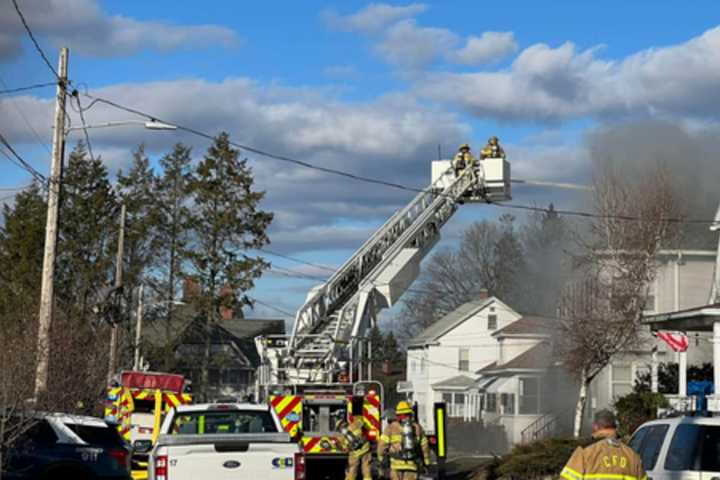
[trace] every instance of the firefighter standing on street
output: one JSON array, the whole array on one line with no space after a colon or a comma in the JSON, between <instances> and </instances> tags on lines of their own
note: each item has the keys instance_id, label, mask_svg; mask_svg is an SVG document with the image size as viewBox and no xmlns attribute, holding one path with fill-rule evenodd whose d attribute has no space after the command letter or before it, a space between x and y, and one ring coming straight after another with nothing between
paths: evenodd
<instances>
[{"instance_id":1,"label":"firefighter standing on street","mask_svg":"<svg viewBox=\"0 0 720 480\"><path fill-rule=\"evenodd\" d=\"M379 440L377 450L378 460L382 466L387 454L390 460L390 480L416 480L419 466L423 463L426 467L430 465L430 453L429 444L421 426L413 420L413 412L408 402L400 401L396 408L396 420L389 424L385 429Z\"/></svg>"},{"instance_id":2,"label":"firefighter standing on street","mask_svg":"<svg viewBox=\"0 0 720 480\"><path fill-rule=\"evenodd\" d=\"M488 144L481 150L480 159L491 158L505 158L505 153L503 149L499 144L498 138L496 136L492 136L488 141Z\"/></svg>"},{"instance_id":3,"label":"firefighter standing on street","mask_svg":"<svg viewBox=\"0 0 720 480\"><path fill-rule=\"evenodd\" d=\"M608 478L616 478L626 480L647 480L647 476L643 468L640 456L629 447L618 440L616 419L613 413L607 410L602 410L595 415L593 426L593 438L598 441L585 448L579 447L575 450L567 464L561 472L561 478L568 480L578 480Z\"/></svg>"},{"instance_id":4,"label":"firefighter standing on street","mask_svg":"<svg viewBox=\"0 0 720 480\"><path fill-rule=\"evenodd\" d=\"M349 452L345 480L356 480L359 468L361 469L363 480L372 480L371 467L372 454L370 444L364 435L363 428L364 423L362 415L355 415L353 420L349 425L343 421L339 422L338 429L341 433L340 440L341 445Z\"/></svg>"},{"instance_id":5,"label":"firefighter standing on street","mask_svg":"<svg viewBox=\"0 0 720 480\"><path fill-rule=\"evenodd\" d=\"M468 168L472 170L474 168L476 160L470 152L470 148L469 144L465 143L460 146L456 154L453 159L452 163L452 167L456 177L460 175L460 174L464 169Z\"/></svg>"}]
</instances>

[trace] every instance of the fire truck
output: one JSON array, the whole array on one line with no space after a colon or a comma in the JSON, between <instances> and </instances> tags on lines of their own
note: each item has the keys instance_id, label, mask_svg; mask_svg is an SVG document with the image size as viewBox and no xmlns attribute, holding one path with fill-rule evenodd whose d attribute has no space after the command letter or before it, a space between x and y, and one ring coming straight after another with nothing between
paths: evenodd
<instances>
[{"instance_id":1,"label":"fire truck","mask_svg":"<svg viewBox=\"0 0 720 480\"><path fill-rule=\"evenodd\" d=\"M421 262L440 238L440 231L462 204L496 202L510 199L510 165L504 158L487 158L479 161L476 167L454 172L449 160L432 161L431 184L415 196L410 203L398 211L367 240L326 282L312 289L296 315L292 333L287 336L262 336L255 339L261 359L257 383L258 400L269 402L279 417L285 430L304 446L307 478L339 478L339 468L345 464L347 453L339 445L338 420L350 421L356 415L363 415L367 438L373 442L380 434L384 393L380 384L372 379L373 348L365 334L376 324L379 311L394 305L419 275ZM315 460L323 461L314 467Z\"/></svg>"},{"instance_id":2,"label":"fire truck","mask_svg":"<svg viewBox=\"0 0 720 480\"><path fill-rule=\"evenodd\" d=\"M132 461L132 475L135 480L147 479L147 454L157 439L163 417L169 410L177 406L192 403L192 398L189 390L189 383L182 375L165 373L151 372L122 371L118 380L108 387L104 413L106 421L116 424L119 432L124 439L134 447L134 453Z\"/></svg>"}]
</instances>

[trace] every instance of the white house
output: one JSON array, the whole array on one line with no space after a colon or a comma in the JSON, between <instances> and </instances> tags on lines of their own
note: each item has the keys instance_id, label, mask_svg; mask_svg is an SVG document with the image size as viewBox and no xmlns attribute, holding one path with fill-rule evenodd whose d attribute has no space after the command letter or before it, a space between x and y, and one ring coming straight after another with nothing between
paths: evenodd
<instances>
[{"instance_id":1,"label":"white house","mask_svg":"<svg viewBox=\"0 0 720 480\"><path fill-rule=\"evenodd\" d=\"M443 400L448 404L449 417L503 426L509 445L545 436L571 424L577 393L575 381L557 365L551 354L551 340L554 319L520 314L496 298L491 297L464 304L415 337L409 344L407 363L407 379L411 384L412 400L417 401L419 421L426 427L430 427L433 402ZM648 290L648 313L660 312L705 305L709 293L715 260L715 251L674 250L660 252L657 277ZM631 391L639 375L649 371L653 352L656 347L659 361L674 361L674 353L648 335L646 346L617 358L595 379L590 389L589 416L594 410L611 407L615 399ZM700 364L710 359L712 350L707 338L697 338L691 343L688 364Z\"/></svg>"},{"instance_id":2,"label":"white house","mask_svg":"<svg viewBox=\"0 0 720 480\"><path fill-rule=\"evenodd\" d=\"M432 410L434 402L444 400L451 406L450 416L477 419L480 414L480 396L477 391L467 391L474 385L477 378L476 371L498 361L498 344L492 334L519 319L520 315L495 297L487 298L485 293L476 301L467 303L445 316L412 339L408 346L406 375L412 392L412 400L417 402L419 422L428 428L432 423Z\"/></svg>"}]
</instances>

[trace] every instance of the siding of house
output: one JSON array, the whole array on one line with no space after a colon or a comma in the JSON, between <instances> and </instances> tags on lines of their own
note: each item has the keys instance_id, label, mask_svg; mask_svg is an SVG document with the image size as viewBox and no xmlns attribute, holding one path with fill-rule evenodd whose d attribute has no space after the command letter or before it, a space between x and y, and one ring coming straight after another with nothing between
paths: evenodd
<instances>
[{"instance_id":1,"label":"siding of house","mask_svg":"<svg viewBox=\"0 0 720 480\"><path fill-rule=\"evenodd\" d=\"M442 392L435 392L432 385L462 374L475 378L475 372L497 360L498 351L497 342L492 336L493 332L506 326L519 318L518 314L496 303L493 302L438 338L433 344L423 347L416 347L408 349L407 370L407 379L413 384L414 400L418 402L418 414L420 422L424 428L432 428L432 413L433 403L442 399ZM469 358L467 371L459 371L459 357L461 349L467 349ZM497 315L497 329L488 330L488 315ZM419 365L424 354L426 359L423 370Z\"/></svg>"}]
</instances>

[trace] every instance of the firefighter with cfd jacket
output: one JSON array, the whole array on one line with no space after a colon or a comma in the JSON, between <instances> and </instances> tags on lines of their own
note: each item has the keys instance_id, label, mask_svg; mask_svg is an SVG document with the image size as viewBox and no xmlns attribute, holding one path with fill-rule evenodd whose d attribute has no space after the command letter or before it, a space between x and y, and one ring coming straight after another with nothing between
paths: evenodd
<instances>
[{"instance_id":1,"label":"firefighter with cfd jacket","mask_svg":"<svg viewBox=\"0 0 720 480\"><path fill-rule=\"evenodd\" d=\"M382 466L387 455L390 460L390 480L416 480L419 466L424 464L427 468L430 464L430 453L429 444L421 426L413 420L413 411L407 401L400 401L396 408L396 420L389 424L385 429L379 440L377 450L378 460Z\"/></svg>"},{"instance_id":2,"label":"firefighter with cfd jacket","mask_svg":"<svg viewBox=\"0 0 720 480\"><path fill-rule=\"evenodd\" d=\"M568 462L561 472L561 479L568 480L603 479L644 480L648 479L643 467L641 459L630 447L622 443L617 437L617 425L615 415L607 410L601 410L595 416L592 428L592 435L596 442L585 448L579 447L575 450Z\"/></svg>"},{"instance_id":3,"label":"firefighter with cfd jacket","mask_svg":"<svg viewBox=\"0 0 720 480\"><path fill-rule=\"evenodd\" d=\"M481 150L480 159L492 158L505 158L505 154L504 149L500 146L498 138L496 136L492 136L488 141L487 145Z\"/></svg>"},{"instance_id":4,"label":"firefighter with cfd jacket","mask_svg":"<svg viewBox=\"0 0 720 480\"><path fill-rule=\"evenodd\" d=\"M350 424L344 421L340 421L337 428L341 434L339 440L341 446L349 452L345 480L356 480L359 468L362 472L362 480L372 480L371 467L372 456L370 443L366 438L363 431L363 427L364 423L362 415L356 415Z\"/></svg>"}]
</instances>

